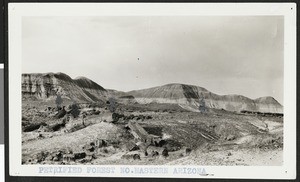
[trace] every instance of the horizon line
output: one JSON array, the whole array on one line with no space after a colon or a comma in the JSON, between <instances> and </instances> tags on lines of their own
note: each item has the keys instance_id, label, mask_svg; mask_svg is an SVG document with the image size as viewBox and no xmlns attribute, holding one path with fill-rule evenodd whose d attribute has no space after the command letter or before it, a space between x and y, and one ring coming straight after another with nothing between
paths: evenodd
<instances>
[{"instance_id":1,"label":"horizon line","mask_svg":"<svg viewBox=\"0 0 300 182\"><path fill-rule=\"evenodd\" d=\"M92 80L91 79L84 76L77 76L74 78L73 78L67 74L62 72L50 72L40 73L35 72L37 73L22 73L22 75L25 74L62 74L66 75L72 79L72 80L76 80L76 78L82 77L88 79L93 82L97 84L98 86L102 87L106 90L111 90L115 91L128 93L129 92L144 90L153 88L160 87L168 85L175 85L175 84L191 86L199 87L206 90L207 91L211 93L215 94L219 96L240 96L245 97L249 99L254 101L255 100L262 98L270 97L277 101L279 104L283 106L278 100L271 96L261 96L253 99L247 96L246 96L239 94L233 93L235 94L218 94L214 93L207 89L203 87L196 85L192 84L188 84L176 82L168 83L161 85L153 86L145 88L132 90L126 91L119 90L111 88L106 88L102 86L98 83Z\"/></svg>"}]
</instances>

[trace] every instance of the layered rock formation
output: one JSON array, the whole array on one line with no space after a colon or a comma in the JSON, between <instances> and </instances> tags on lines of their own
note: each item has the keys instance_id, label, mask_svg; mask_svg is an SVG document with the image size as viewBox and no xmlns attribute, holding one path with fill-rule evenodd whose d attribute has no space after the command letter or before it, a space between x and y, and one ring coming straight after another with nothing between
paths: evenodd
<instances>
[{"instance_id":1,"label":"layered rock formation","mask_svg":"<svg viewBox=\"0 0 300 182\"><path fill-rule=\"evenodd\" d=\"M24 98L29 97L33 97L37 99L50 99L57 96L59 94L68 99L80 102L86 102L107 101L109 97L118 98L119 101L125 104L137 102L141 104L154 103L166 103L177 104L185 106L192 106L196 111L199 106L200 100L204 100L205 106L209 108L222 109L239 112L243 110L258 112L283 113L283 106L271 97L263 97L253 100L241 95L218 95L211 92L204 88L196 86L183 84L169 84L152 88L132 91L128 92L124 92L113 90L105 89L96 83L89 79L84 77L79 77L75 79L70 78L68 75L61 73L47 73L45 74L22 74L22 93Z\"/></svg>"},{"instance_id":2,"label":"layered rock formation","mask_svg":"<svg viewBox=\"0 0 300 182\"><path fill-rule=\"evenodd\" d=\"M218 95L211 92L204 88L196 86L191 85L179 84L167 84L167 85L140 90L132 91L126 94L133 96L137 102L144 104L153 102L162 103L171 103L184 105L188 105L198 107L201 99L204 99L206 107L211 108L219 109L223 109L231 111L240 111L244 110L260 112L283 113L283 108L281 104L271 97L264 97L253 100L244 96L238 95Z\"/></svg>"},{"instance_id":3,"label":"layered rock formation","mask_svg":"<svg viewBox=\"0 0 300 182\"><path fill-rule=\"evenodd\" d=\"M74 101L81 102L89 102L102 101L107 95L107 91L99 85L92 81L86 78L81 77L74 80L67 75L62 73L47 73L43 74L37 73L35 74L22 74L22 93L24 98L28 97L32 98L41 99L52 99L59 95L63 97Z\"/></svg>"}]
</instances>

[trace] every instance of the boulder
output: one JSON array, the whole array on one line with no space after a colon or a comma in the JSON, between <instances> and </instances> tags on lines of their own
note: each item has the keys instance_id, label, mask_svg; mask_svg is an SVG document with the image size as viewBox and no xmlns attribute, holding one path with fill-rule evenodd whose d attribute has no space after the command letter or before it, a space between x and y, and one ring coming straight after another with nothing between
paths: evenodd
<instances>
[{"instance_id":1,"label":"boulder","mask_svg":"<svg viewBox=\"0 0 300 182\"><path fill-rule=\"evenodd\" d=\"M55 152L52 154L53 156L58 158L59 161L62 157L63 155L63 152L62 151L58 151L56 152Z\"/></svg>"},{"instance_id":2,"label":"boulder","mask_svg":"<svg viewBox=\"0 0 300 182\"><path fill-rule=\"evenodd\" d=\"M63 106L63 108L59 110L57 114L55 116L56 119L59 119L64 117L67 113L65 109L65 106Z\"/></svg>"},{"instance_id":3,"label":"boulder","mask_svg":"<svg viewBox=\"0 0 300 182\"><path fill-rule=\"evenodd\" d=\"M107 146L107 142L105 140L101 139L97 139L95 142L95 147L101 148L102 147L106 147Z\"/></svg>"},{"instance_id":4,"label":"boulder","mask_svg":"<svg viewBox=\"0 0 300 182\"><path fill-rule=\"evenodd\" d=\"M113 113L112 116L113 122L116 122L125 117L123 114Z\"/></svg>"},{"instance_id":5,"label":"boulder","mask_svg":"<svg viewBox=\"0 0 300 182\"><path fill-rule=\"evenodd\" d=\"M167 139L169 140L165 140L165 144L163 145L161 144L159 145L165 148L169 151L177 151L181 149L182 145L181 143L175 140ZM163 140L162 141L163 143Z\"/></svg>"},{"instance_id":6,"label":"boulder","mask_svg":"<svg viewBox=\"0 0 300 182\"><path fill-rule=\"evenodd\" d=\"M82 159L86 157L86 153L84 152L76 152L78 153L74 153L74 157L75 161L77 159Z\"/></svg>"},{"instance_id":7,"label":"boulder","mask_svg":"<svg viewBox=\"0 0 300 182\"><path fill-rule=\"evenodd\" d=\"M38 129L42 126L47 126L47 125L46 123L42 121L43 122L33 122L35 123L31 122L26 122L22 121L22 129L24 132L28 132L33 131Z\"/></svg>"},{"instance_id":8,"label":"boulder","mask_svg":"<svg viewBox=\"0 0 300 182\"><path fill-rule=\"evenodd\" d=\"M231 141L235 139L235 136L230 134L231 135L229 135L225 138L227 141Z\"/></svg>"},{"instance_id":9,"label":"boulder","mask_svg":"<svg viewBox=\"0 0 300 182\"><path fill-rule=\"evenodd\" d=\"M152 116L149 115L144 118L146 119L152 119Z\"/></svg>"},{"instance_id":10,"label":"boulder","mask_svg":"<svg viewBox=\"0 0 300 182\"><path fill-rule=\"evenodd\" d=\"M64 120L62 119L60 120L56 120L48 124L49 129L54 130L52 131L57 131L66 126L64 125L66 124Z\"/></svg>"},{"instance_id":11,"label":"boulder","mask_svg":"<svg viewBox=\"0 0 300 182\"><path fill-rule=\"evenodd\" d=\"M95 115L99 115L101 112L98 110L97 109L94 113Z\"/></svg>"},{"instance_id":12,"label":"boulder","mask_svg":"<svg viewBox=\"0 0 300 182\"><path fill-rule=\"evenodd\" d=\"M93 152L95 149L95 145L87 144L82 148L85 149L86 151Z\"/></svg>"},{"instance_id":13,"label":"boulder","mask_svg":"<svg viewBox=\"0 0 300 182\"><path fill-rule=\"evenodd\" d=\"M192 149L190 148L186 148L185 152L187 156L188 155L191 153Z\"/></svg>"},{"instance_id":14,"label":"boulder","mask_svg":"<svg viewBox=\"0 0 300 182\"><path fill-rule=\"evenodd\" d=\"M160 147L163 147L167 142L165 140L161 140L156 144Z\"/></svg>"},{"instance_id":15,"label":"boulder","mask_svg":"<svg viewBox=\"0 0 300 182\"><path fill-rule=\"evenodd\" d=\"M133 157L134 160L141 160L141 159L139 154L134 154Z\"/></svg>"},{"instance_id":16,"label":"boulder","mask_svg":"<svg viewBox=\"0 0 300 182\"><path fill-rule=\"evenodd\" d=\"M167 148L166 150L165 148L162 152L162 156L167 157L169 156Z\"/></svg>"},{"instance_id":17,"label":"boulder","mask_svg":"<svg viewBox=\"0 0 300 182\"><path fill-rule=\"evenodd\" d=\"M139 150L139 147L132 141L130 141L125 144L127 150L132 151Z\"/></svg>"}]
</instances>

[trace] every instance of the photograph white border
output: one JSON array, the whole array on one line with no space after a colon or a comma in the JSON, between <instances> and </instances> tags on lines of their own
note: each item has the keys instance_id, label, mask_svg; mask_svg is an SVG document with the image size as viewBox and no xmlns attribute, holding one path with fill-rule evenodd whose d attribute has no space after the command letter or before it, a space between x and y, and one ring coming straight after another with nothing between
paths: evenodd
<instances>
[{"instance_id":1,"label":"photograph white border","mask_svg":"<svg viewBox=\"0 0 300 182\"><path fill-rule=\"evenodd\" d=\"M263 179L296 179L296 3L9 3L8 7L9 47L8 45L9 69L9 174L13 176L59 176L112 177L143 177L176 178L240 178ZM109 165L115 168L115 173L86 173L87 167L108 167L99 165L64 165L60 166L56 165L21 165L22 150L21 129L21 85L22 63L22 16L284 16L284 120L284 131L283 166L169 166L165 165L161 166L138 165L140 166ZM152 168L159 167L168 168L168 173L151 174L121 173L121 168L129 167L130 171L136 167L147 168ZM40 173L41 167L80 167L82 173ZM191 174L173 174L173 169L182 167L203 168L207 175Z\"/></svg>"}]
</instances>

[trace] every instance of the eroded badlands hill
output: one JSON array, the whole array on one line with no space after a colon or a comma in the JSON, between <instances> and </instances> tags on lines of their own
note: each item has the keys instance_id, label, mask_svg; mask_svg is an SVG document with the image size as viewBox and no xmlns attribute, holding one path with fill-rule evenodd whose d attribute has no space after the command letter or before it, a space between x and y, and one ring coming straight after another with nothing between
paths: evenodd
<instances>
[{"instance_id":1,"label":"eroded badlands hill","mask_svg":"<svg viewBox=\"0 0 300 182\"><path fill-rule=\"evenodd\" d=\"M37 73L33 74L22 74L22 93L24 98L29 97L35 99L51 99L55 98L59 93L63 97L74 101L81 102L88 102L103 101L107 96L107 91L102 87L96 83L86 78L82 77L77 78L73 79L67 75L62 73L46 73L44 74Z\"/></svg>"},{"instance_id":2,"label":"eroded badlands hill","mask_svg":"<svg viewBox=\"0 0 300 182\"><path fill-rule=\"evenodd\" d=\"M22 90L23 98L46 99L51 99L55 98L57 94L61 94L64 97L77 102L88 102L107 101L109 97L114 97L121 101L127 101L123 103L132 103L137 102L141 104L154 103L160 103L177 104L182 106L185 108L187 106L197 110L201 99L204 99L207 108L224 109L230 111L236 111L238 112L244 110L258 112L283 113L283 106L272 97L263 97L253 100L241 95L218 95L211 92L204 88L197 86L182 84L170 84L146 89L124 92L114 90L106 89L89 79L84 77L73 79L67 75L62 73L46 73L44 74L22 74Z\"/></svg>"},{"instance_id":3,"label":"eroded badlands hill","mask_svg":"<svg viewBox=\"0 0 300 182\"><path fill-rule=\"evenodd\" d=\"M133 96L137 102L145 104L153 102L162 103L173 103L185 105L189 105L197 107L199 106L199 101L203 98L207 107L212 108L219 109L223 109L231 111L241 111L243 110L259 112L282 113L283 109L282 105L273 98L271 97L263 97L253 100L244 96L240 95L218 95L211 92L204 88L196 86L191 85L179 84L169 84L161 86L147 89L131 91L126 94Z\"/></svg>"}]
</instances>

